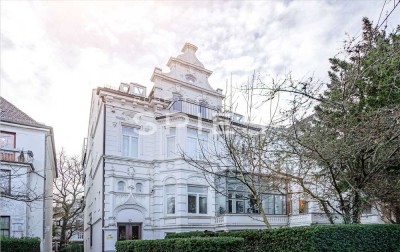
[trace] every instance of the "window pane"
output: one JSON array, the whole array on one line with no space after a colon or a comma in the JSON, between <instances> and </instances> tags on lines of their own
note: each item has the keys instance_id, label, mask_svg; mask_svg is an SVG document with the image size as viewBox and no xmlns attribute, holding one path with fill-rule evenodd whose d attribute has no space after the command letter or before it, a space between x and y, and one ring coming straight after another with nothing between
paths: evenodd
<instances>
[{"instance_id":1,"label":"window pane","mask_svg":"<svg viewBox=\"0 0 400 252\"><path fill-rule=\"evenodd\" d=\"M199 111L200 115L202 118L206 118L207 114L207 111L205 106L204 105L200 105L199 108L200 108Z\"/></svg>"},{"instance_id":2,"label":"window pane","mask_svg":"<svg viewBox=\"0 0 400 252\"><path fill-rule=\"evenodd\" d=\"M122 127L122 131L123 135L132 136L137 136L137 130L136 128L128 127Z\"/></svg>"},{"instance_id":3,"label":"window pane","mask_svg":"<svg viewBox=\"0 0 400 252\"><path fill-rule=\"evenodd\" d=\"M196 213L196 199L197 197L193 195L188 195L188 212L191 213Z\"/></svg>"},{"instance_id":4,"label":"window pane","mask_svg":"<svg viewBox=\"0 0 400 252\"><path fill-rule=\"evenodd\" d=\"M118 184L118 191L122 191L121 192L125 191L125 183L123 181L119 181Z\"/></svg>"},{"instance_id":5,"label":"window pane","mask_svg":"<svg viewBox=\"0 0 400 252\"><path fill-rule=\"evenodd\" d=\"M134 158L137 158L138 156L138 138L136 137L131 137L131 147L130 145L131 150L131 154L130 156Z\"/></svg>"},{"instance_id":6,"label":"window pane","mask_svg":"<svg viewBox=\"0 0 400 252\"><path fill-rule=\"evenodd\" d=\"M275 214L286 214L286 196L284 195L275 195Z\"/></svg>"},{"instance_id":7,"label":"window pane","mask_svg":"<svg viewBox=\"0 0 400 252\"><path fill-rule=\"evenodd\" d=\"M186 154L190 157L195 158L197 153L197 143L196 139L190 138L189 137L187 143L187 147Z\"/></svg>"},{"instance_id":8,"label":"window pane","mask_svg":"<svg viewBox=\"0 0 400 252\"><path fill-rule=\"evenodd\" d=\"M264 195L263 207L265 212L268 214L274 214L274 196L272 195Z\"/></svg>"},{"instance_id":9,"label":"window pane","mask_svg":"<svg viewBox=\"0 0 400 252\"><path fill-rule=\"evenodd\" d=\"M232 213L233 209L232 208L232 200L229 200L228 203L228 209L229 213Z\"/></svg>"},{"instance_id":10,"label":"window pane","mask_svg":"<svg viewBox=\"0 0 400 252\"><path fill-rule=\"evenodd\" d=\"M0 225L0 229L8 229L9 227L9 225L10 217L1 217Z\"/></svg>"},{"instance_id":11,"label":"window pane","mask_svg":"<svg viewBox=\"0 0 400 252\"><path fill-rule=\"evenodd\" d=\"M176 132L176 128L175 127L171 127L170 129L169 127L168 134L171 135L175 136Z\"/></svg>"},{"instance_id":12,"label":"window pane","mask_svg":"<svg viewBox=\"0 0 400 252\"><path fill-rule=\"evenodd\" d=\"M11 171L7 170L0 170L0 192L9 194L10 192L10 187Z\"/></svg>"},{"instance_id":13,"label":"window pane","mask_svg":"<svg viewBox=\"0 0 400 252\"><path fill-rule=\"evenodd\" d=\"M118 229L118 240L126 240L126 226L119 226Z\"/></svg>"},{"instance_id":14,"label":"window pane","mask_svg":"<svg viewBox=\"0 0 400 252\"><path fill-rule=\"evenodd\" d=\"M9 229L10 227L10 217L8 216L1 216L0 223L0 236L9 237L10 235Z\"/></svg>"},{"instance_id":15,"label":"window pane","mask_svg":"<svg viewBox=\"0 0 400 252\"><path fill-rule=\"evenodd\" d=\"M136 192L140 193L141 191L142 193L142 187L143 187L142 183L137 183L136 186Z\"/></svg>"},{"instance_id":16,"label":"window pane","mask_svg":"<svg viewBox=\"0 0 400 252\"><path fill-rule=\"evenodd\" d=\"M3 149L13 149L14 147L15 136L14 134L0 133L0 147Z\"/></svg>"},{"instance_id":17,"label":"window pane","mask_svg":"<svg viewBox=\"0 0 400 252\"><path fill-rule=\"evenodd\" d=\"M173 157L175 153L175 137L168 137L167 140L167 157Z\"/></svg>"},{"instance_id":18,"label":"window pane","mask_svg":"<svg viewBox=\"0 0 400 252\"><path fill-rule=\"evenodd\" d=\"M167 199L167 214L175 214L175 197L171 196L170 195Z\"/></svg>"},{"instance_id":19,"label":"window pane","mask_svg":"<svg viewBox=\"0 0 400 252\"><path fill-rule=\"evenodd\" d=\"M236 213L244 213L244 201L236 201Z\"/></svg>"},{"instance_id":20,"label":"window pane","mask_svg":"<svg viewBox=\"0 0 400 252\"><path fill-rule=\"evenodd\" d=\"M123 156L129 156L129 137L127 136L123 136Z\"/></svg>"},{"instance_id":21,"label":"window pane","mask_svg":"<svg viewBox=\"0 0 400 252\"><path fill-rule=\"evenodd\" d=\"M182 110L182 101L180 99L181 97L177 95L173 95L173 110L180 111Z\"/></svg>"},{"instance_id":22,"label":"window pane","mask_svg":"<svg viewBox=\"0 0 400 252\"><path fill-rule=\"evenodd\" d=\"M188 128L188 136L195 137L197 138L198 131L196 129Z\"/></svg>"},{"instance_id":23,"label":"window pane","mask_svg":"<svg viewBox=\"0 0 400 252\"><path fill-rule=\"evenodd\" d=\"M188 192L195 193L202 193L206 194L207 192L207 187L193 186L188 186Z\"/></svg>"},{"instance_id":24,"label":"window pane","mask_svg":"<svg viewBox=\"0 0 400 252\"><path fill-rule=\"evenodd\" d=\"M200 196L199 199L199 213L203 214L207 214L207 197L205 196Z\"/></svg>"},{"instance_id":25,"label":"window pane","mask_svg":"<svg viewBox=\"0 0 400 252\"><path fill-rule=\"evenodd\" d=\"M199 131L199 139L206 140L208 140L208 137L209 133L205 131Z\"/></svg>"},{"instance_id":26,"label":"window pane","mask_svg":"<svg viewBox=\"0 0 400 252\"><path fill-rule=\"evenodd\" d=\"M0 236L5 237L9 237L9 230L0 230Z\"/></svg>"}]
</instances>

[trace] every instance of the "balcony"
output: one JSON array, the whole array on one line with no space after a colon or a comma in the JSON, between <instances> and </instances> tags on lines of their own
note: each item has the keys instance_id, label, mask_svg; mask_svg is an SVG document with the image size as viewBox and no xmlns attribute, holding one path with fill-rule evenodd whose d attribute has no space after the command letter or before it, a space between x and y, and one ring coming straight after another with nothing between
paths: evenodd
<instances>
[{"instance_id":1,"label":"balcony","mask_svg":"<svg viewBox=\"0 0 400 252\"><path fill-rule=\"evenodd\" d=\"M168 110L177 112L181 112L194 117L208 120L212 120L213 117L218 114L219 110L214 108L208 107L207 105L199 104L193 102L182 100L175 100L169 105Z\"/></svg>"},{"instance_id":2,"label":"balcony","mask_svg":"<svg viewBox=\"0 0 400 252\"><path fill-rule=\"evenodd\" d=\"M225 214L215 218L216 230L218 231L235 230L239 230L249 228L256 229L265 228L265 224L262 219L261 215L234 214ZM278 227L287 226L288 222L288 216L284 215L267 215L267 219L272 227Z\"/></svg>"},{"instance_id":3,"label":"balcony","mask_svg":"<svg viewBox=\"0 0 400 252\"><path fill-rule=\"evenodd\" d=\"M330 224L329 220L326 214L324 213L309 213L305 214L291 215L289 218L289 222L291 227L300 226L305 226L321 224ZM335 223L341 223L341 219L338 215L334 215L333 219Z\"/></svg>"},{"instance_id":4,"label":"balcony","mask_svg":"<svg viewBox=\"0 0 400 252\"><path fill-rule=\"evenodd\" d=\"M34 156L32 151L26 151L15 149L0 149L0 161L10 162L25 163L32 163L34 159Z\"/></svg>"}]
</instances>

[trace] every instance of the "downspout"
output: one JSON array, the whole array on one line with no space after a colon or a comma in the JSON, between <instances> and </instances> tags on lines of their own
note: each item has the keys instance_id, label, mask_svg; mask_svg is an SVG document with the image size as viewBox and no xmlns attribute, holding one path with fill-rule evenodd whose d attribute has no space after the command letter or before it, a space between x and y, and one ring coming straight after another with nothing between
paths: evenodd
<instances>
[{"instance_id":1,"label":"downspout","mask_svg":"<svg viewBox=\"0 0 400 252\"><path fill-rule=\"evenodd\" d=\"M103 96L104 112L103 110L104 115L103 124L103 176L102 180L103 180L102 204L102 251L104 251L104 229L105 219L104 221L105 213L105 205L104 201L105 197L105 155L106 129L106 105L104 97Z\"/></svg>"},{"instance_id":2,"label":"downspout","mask_svg":"<svg viewBox=\"0 0 400 252\"><path fill-rule=\"evenodd\" d=\"M45 220L46 214L46 191L47 175L46 177L47 161L48 157L46 149L47 141L47 137L52 136L47 134L45 136L44 155L45 154L44 162L45 160L44 167L44 176L41 176L44 180L43 187L43 235L42 233L43 241L43 248L44 250L45 242L44 244L46 229L46 218ZM38 175L40 176L39 174Z\"/></svg>"}]
</instances>

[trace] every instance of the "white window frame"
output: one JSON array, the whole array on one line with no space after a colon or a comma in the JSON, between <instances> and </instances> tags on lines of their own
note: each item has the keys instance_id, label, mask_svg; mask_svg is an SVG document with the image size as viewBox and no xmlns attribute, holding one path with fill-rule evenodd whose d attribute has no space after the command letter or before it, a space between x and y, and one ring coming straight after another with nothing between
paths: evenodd
<instances>
[{"instance_id":1,"label":"white window frame","mask_svg":"<svg viewBox=\"0 0 400 252\"><path fill-rule=\"evenodd\" d=\"M187 188L188 195L187 196L187 211L189 215L207 215L209 212L208 188L207 186L195 185L188 185ZM190 196L195 197L195 201L196 205L195 208L195 212L189 212L189 198ZM200 213L200 198L205 198L206 200L206 212ZM195 188L204 189L207 191L205 192L197 192L189 191L189 187Z\"/></svg>"},{"instance_id":2,"label":"white window frame","mask_svg":"<svg viewBox=\"0 0 400 252\"><path fill-rule=\"evenodd\" d=\"M176 189L177 191L176 185L172 184L168 184L164 186L165 198L165 211L166 215L175 215L176 213ZM168 200L169 198L173 198L174 200L173 212L169 213L168 203L170 202ZM167 187L169 187L174 189L172 191L168 191Z\"/></svg>"},{"instance_id":3,"label":"white window frame","mask_svg":"<svg viewBox=\"0 0 400 252\"><path fill-rule=\"evenodd\" d=\"M166 139L166 157L169 158L176 157L176 135L177 128L175 127L169 127L171 128L167 128ZM170 141L173 141L172 146L173 146L171 151L170 146L170 144L169 146Z\"/></svg>"},{"instance_id":4,"label":"white window frame","mask_svg":"<svg viewBox=\"0 0 400 252\"><path fill-rule=\"evenodd\" d=\"M138 182L137 184L136 182L135 189L136 193L143 193L143 183Z\"/></svg>"},{"instance_id":5,"label":"white window frame","mask_svg":"<svg viewBox=\"0 0 400 252\"><path fill-rule=\"evenodd\" d=\"M0 228L1 232L0 235L2 235L6 232L8 232L8 235L4 235L4 237L11 237L11 216L2 215L1 217L0 215L1 219L1 223L2 223ZM5 226L4 228L3 223L7 223L8 224L6 228ZM6 220L8 221L5 221Z\"/></svg>"},{"instance_id":6,"label":"white window frame","mask_svg":"<svg viewBox=\"0 0 400 252\"><path fill-rule=\"evenodd\" d=\"M245 208L246 206L245 199L246 195L244 190L243 187L237 187L235 191L233 188L228 188L228 213L241 214L247 213ZM237 206L239 201L240 202L244 205L242 205L243 211L239 212ZM232 207L231 212L229 208L229 203L230 203ZM238 199L238 196L242 196L240 197Z\"/></svg>"},{"instance_id":7,"label":"white window frame","mask_svg":"<svg viewBox=\"0 0 400 252\"><path fill-rule=\"evenodd\" d=\"M139 158L140 140L138 131L139 131L140 128L141 127L122 124L121 127L121 150L122 156L130 158L135 158L135 159ZM137 147L136 152L133 152L132 154L132 140L135 140L136 138L137 143ZM131 135L129 134L125 134L124 132L124 128L128 128L133 129L133 131L136 133ZM125 153L124 136L128 137L128 145L127 149L128 149L127 153Z\"/></svg>"},{"instance_id":8,"label":"white window frame","mask_svg":"<svg viewBox=\"0 0 400 252\"><path fill-rule=\"evenodd\" d=\"M126 183L123 181L121 180L117 182L117 191L120 192L125 192L126 190ZM123 187L121 190L120 185L123 185Z\"/></svg>"},{"instance_id":9,"label":"white window frame","mask_svg":"<svg viewBox=\"0 0 400 252\"><path fill-rule=\"evenodd\" d=\"M196 159L201 160L205 159L203 153L204 152L204 154L207 154L208 146L209 131L204 130L200 130L196 128L188 127L187 129L187 133L186 148L188 151L190 144L189 146L189 141L195 141L196 143L194 149L195 150L189 151L189 157ZM188 134L190 130L195 130L196 132L196 136Z\"/></svg>"}]
</instances>

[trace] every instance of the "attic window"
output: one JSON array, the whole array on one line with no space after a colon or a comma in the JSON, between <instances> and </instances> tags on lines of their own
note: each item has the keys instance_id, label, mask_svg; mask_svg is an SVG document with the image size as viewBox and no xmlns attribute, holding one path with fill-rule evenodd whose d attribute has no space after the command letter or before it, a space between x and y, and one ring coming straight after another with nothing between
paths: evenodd
<instances>
[{"instance_id":1,"label":"attic window","mask_svg":"<svg viewBox=\"0 0 400 252\"><path fill-rule=\"evenodd\" d=\"M126 84L121 83L119 87L119 91L126 93L130 92L129 91L129 86L130 85Z\"/></svg>"},{"instance_id":2,"label":"attic window","mask_svg":"<svg viewBox=\"0 0 400 252\"><path fill-rule=\"evenodd\" d=\"M186 74L188 75L185 75L186 80L190 83L192 83L192 84L196 82L196 78L192 75L190 74Z\"/></svg>"},{"instance_id":3,"label":"attic window","mask_svg":"<svg viewBox=\"0 0 400 252\"><path fill-rule=\"evenodd\" d=\"M133 94L141 96L145 96L145 88L136 86L133 86L132 92Z\"/></svg>"}]
</instances>

